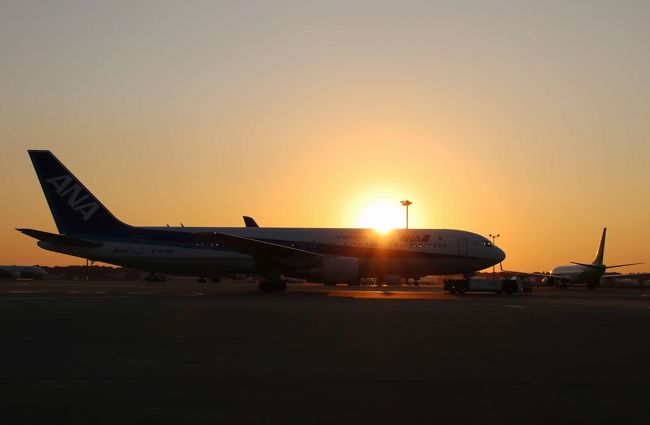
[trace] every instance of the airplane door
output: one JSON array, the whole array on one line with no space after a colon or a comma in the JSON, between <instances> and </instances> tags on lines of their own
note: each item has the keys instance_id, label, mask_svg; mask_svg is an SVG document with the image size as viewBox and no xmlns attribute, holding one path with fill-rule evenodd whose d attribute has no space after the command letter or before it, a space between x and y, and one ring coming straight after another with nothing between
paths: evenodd
<instances>
[{"instance_id":1,"label":"airplane door","mask_svg":"<svg viewBox=\"0 0 650 425\"><path fill-rule=\"evenodd\" d=\"M463 256L467 256L468 254L468 242L466 238L459 238L458 241L458 254Z\"/></svg>"},{"instance_id":2,"label":"airplane door","mask_svg":"<svg viewBox=\"0 0 650 425\"><path fill-rule=\"evenodd\" d=\"M141 254L143 249L142 244L143 240L142 236L138 235L139 236L134 236L132 242L132 247L131 252L135 254Z\"/></svg>"}]
</instances>

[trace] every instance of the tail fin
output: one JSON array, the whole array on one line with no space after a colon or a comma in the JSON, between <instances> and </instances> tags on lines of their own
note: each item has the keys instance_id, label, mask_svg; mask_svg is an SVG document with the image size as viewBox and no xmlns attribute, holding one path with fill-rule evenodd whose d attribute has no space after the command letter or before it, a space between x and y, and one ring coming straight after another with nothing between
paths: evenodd
<instances>
[{"instance_id":1,"label":"tail fin","mask_svg":"<svg viewBox=\"0 0 650 425\"><path fill-rule=\"evenodd\" d=\"M63 234L76 234L103 233L119 231L128 227L112 215L91 192L48 150L29 150L28 152L59 232Z\"/></svg>"},{"instance_id":2,"label":"tail fin","mask_svg":"<svg viewBox=\"0 0 650 425\"><path fill-rule=\"evenodd\" d=\"M606 234L607 228L604 228L603 231L599 247L597 253L596 257L592 264L595 265L603 265L604 257L604 253Z\"/></svg>"}]
</instances>

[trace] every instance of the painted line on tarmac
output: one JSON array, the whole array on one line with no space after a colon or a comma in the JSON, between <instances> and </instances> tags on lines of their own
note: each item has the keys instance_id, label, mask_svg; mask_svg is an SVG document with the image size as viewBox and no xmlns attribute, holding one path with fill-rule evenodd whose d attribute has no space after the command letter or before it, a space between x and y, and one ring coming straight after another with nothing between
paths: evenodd
<instances>
[{"instance_id":1,"label":"painted line on tarmac","mask_svg":"<svg viewBox=\"0 0 650 425\"><path fill-rule=\"evenodd\" d=\"M91 294L105 294L108 292L104 291L67 291L64 293L69 294L80 294L84 295Z\"/></svg>"},{"instance_id":2,"label":"painted line on tarmac","mask_svg":"<svg viewBox=\"0 0 650 425\"><path fill-rule=\"evenodd\" d=\"M526 308L524 306L514 305L503 305L506 307L514 308L518 309L522 309Z\"/></svg>"},{"instance_id":3,"label":"painted line on tarmac","mask_svg":"<svg viewBox=\"0 0 650 425\"><path fill-rule=\"evenodd\" d=\"M138 299L138 298L142 299L143 297L130 296L124 295L111 295L107 296L78 296L74 297L64 296L52 296L30 297L0 297L0 302L7 301L25 301L29 300L38 301L75 301L90 300L97 301L97 300Z\"/></svg>"},{"instance_id":4,"label":"painted line on tarmac","mask_svg":"<svg viewBox=\"0 0 650 425\"><path fill-rule=\"evenodd\" d=\"M7 291L7 293L12 294L36 294L47 293L47 291Z\"/></svg>"}]
</instances>

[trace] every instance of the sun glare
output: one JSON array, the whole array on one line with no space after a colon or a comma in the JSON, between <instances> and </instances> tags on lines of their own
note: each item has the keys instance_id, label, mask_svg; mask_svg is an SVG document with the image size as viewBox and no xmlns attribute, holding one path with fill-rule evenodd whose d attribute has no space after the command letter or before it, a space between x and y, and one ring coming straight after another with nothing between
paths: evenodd
<instances>
[{"instance_id":1,"label":"sun glare","mask_svg":"<svg viewBox=\"0 0 650 425\"><path fill-rule=\"evenodd\" d=\"M374 201L365 207L361 212L358 219L358 226L364 228L372 228L383 234L394 228L399 228L404 227L404 213L403 209L398 202L384 201Z\"/></svg>"}]
</instances>

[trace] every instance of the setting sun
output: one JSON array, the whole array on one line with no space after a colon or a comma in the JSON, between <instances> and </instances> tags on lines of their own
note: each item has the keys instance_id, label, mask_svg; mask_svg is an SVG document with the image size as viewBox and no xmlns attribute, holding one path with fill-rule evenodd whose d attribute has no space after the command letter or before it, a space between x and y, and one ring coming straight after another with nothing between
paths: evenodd
<instances>
[{"instance_id":1,"label":"setting sun","mask_svg":"<svg viewBox=\"0 0 650 425\"><path fill-rule=\"evenodd\" d=\"M404 217L405 213L403 207L400 206L399 202L387 200L380 200L369 203L360 213L358 219L358 226L365 228L372 228L380 232L384 233L394 228L400 228L404 227L405 219Z\"/></svg>"}]
</instances>

